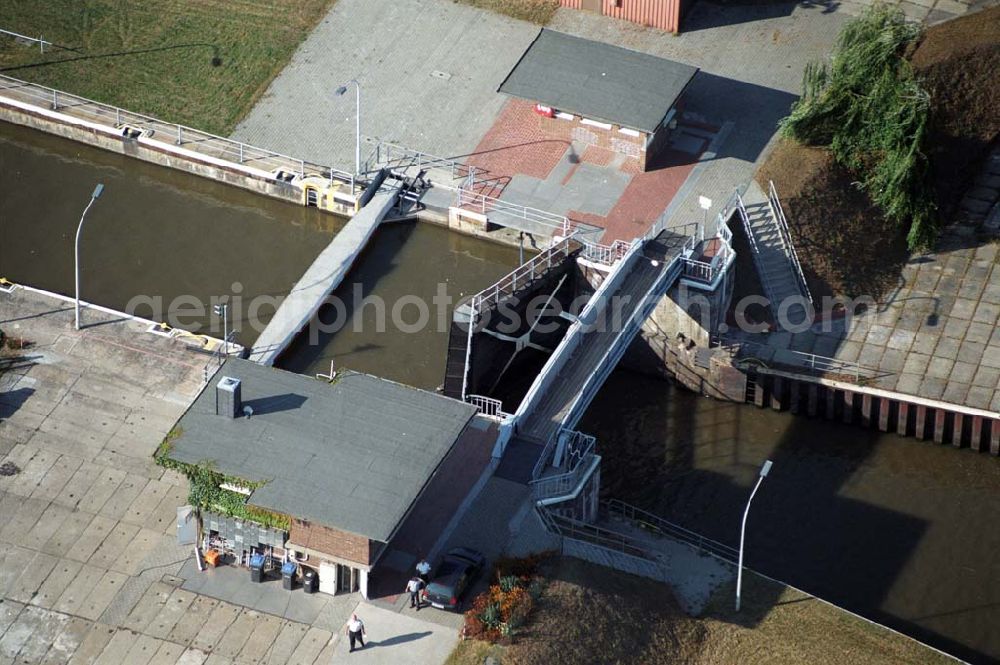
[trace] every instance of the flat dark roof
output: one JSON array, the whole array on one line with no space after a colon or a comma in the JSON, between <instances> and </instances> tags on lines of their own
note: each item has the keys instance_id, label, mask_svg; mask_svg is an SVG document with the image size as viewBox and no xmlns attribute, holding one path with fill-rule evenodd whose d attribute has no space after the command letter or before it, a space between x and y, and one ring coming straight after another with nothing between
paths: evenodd
<instances>
[{"instance_id":1,"label":"flat dark roof","mask_svg":"<svg viewBox=\"0 0 1000 665\"><path fill-rule=\"evenodd\" d=\"M220 473L266 484L251 495L250 504L387 543L417 497L477 411L475 407L453 399L364 374L343 373L334 384L239 359L229 359L179 420L180 434L174 441L170 457L189 464L212 460ZM216 385L223 376L240 379L242 403L253 408L252 418L231 418L216 414Z\"/></svg>"},{"instance_id":2,"label":"flat dark roof","mask_svg":"<svg viewBox=\"0 0 1000 665\"><path fill-rule=\"evenodd\" d=\"M588 118L647 132L655 130L698 70L694 67L647 54L546 29L542 30L500 87L498 91Z\"/></svg>"}]
</instances>

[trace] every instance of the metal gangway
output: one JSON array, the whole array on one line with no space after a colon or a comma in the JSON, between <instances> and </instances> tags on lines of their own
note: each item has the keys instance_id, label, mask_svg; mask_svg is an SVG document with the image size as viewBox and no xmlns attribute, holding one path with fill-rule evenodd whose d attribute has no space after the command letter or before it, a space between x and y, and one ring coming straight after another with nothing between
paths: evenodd
<instances>
[{"instance_id":1,"label":"metal gangway","mask_svg":"<svg viewBox=\"0 0 1000 665\"><path fill-rule=\"evenodd\" d=\"M521 482L538 481L549 465L560 467L565 456L566 437L559 435L573 429L656 305L671 286L682 276L699 240L695 224L673 229L665 229L666 220L661 218L646 235L633 241L613 264L605 278L548 360L513 416L513 433L497 472L499 476ZM558 483L547 483L546 487L560 487Z\"/></svg>"}]
</instances>

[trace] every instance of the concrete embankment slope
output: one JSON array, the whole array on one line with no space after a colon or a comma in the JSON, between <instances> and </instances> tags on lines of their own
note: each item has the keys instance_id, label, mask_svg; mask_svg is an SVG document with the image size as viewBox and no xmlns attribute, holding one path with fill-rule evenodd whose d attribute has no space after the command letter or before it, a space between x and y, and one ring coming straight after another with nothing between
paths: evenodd
<instances>
[{"instance_id":1,"label":"concrete embankment slope","mask_svg":"<svg viewBox=\"0 0 1000 665\"><path fill-rule=\"evenodd\" d=\"M368 204L352 218L321 253L294 286L256 342L250 354L250 360L266 365L272 365L300 331L304 328L323 302L341 283L357 257L365 247L380 223L395 203L398 193L394 190L377 193Z\"/></svg>"}]
</instances>

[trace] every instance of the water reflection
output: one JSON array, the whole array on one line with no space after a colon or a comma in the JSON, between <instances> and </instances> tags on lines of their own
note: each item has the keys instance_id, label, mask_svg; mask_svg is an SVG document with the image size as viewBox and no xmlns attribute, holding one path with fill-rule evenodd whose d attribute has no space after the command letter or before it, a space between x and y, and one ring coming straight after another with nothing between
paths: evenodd
<instances>
[{"instance_id":1,"label":"water reflection","mask_svg":"<svg viewBox=\"0 0 1000 665\"><path fill-rule=\"evenodd\" d=\"M775 466L754 503L747 534L747 565L972 661L1000 657L1000 535L1000 462L996 458L853 427L699 397L658 380L619 371L610 378L579 427L597 436L603 461L602 478L605 493L649 509L695 531L733 546L738 545L739 519L762 461L773 458Z\"/></svg>"}]
</instances>

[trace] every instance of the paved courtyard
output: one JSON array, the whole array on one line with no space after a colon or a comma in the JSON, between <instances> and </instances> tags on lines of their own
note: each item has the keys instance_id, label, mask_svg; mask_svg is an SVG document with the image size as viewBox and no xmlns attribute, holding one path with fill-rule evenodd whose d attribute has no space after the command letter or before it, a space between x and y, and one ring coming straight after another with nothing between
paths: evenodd
<instances>
[{"instance_id":1,"label":"paved courtyard","mask_svg":"<svg viewBox=\"0 0 1000 665\"><path fill-rule=\"evenodd\" d=\"M375 3L370 0L339 0L234 133L235 138L307 159L313 159L353 171L355 134L355 94L353 85L347 95L334 98L333 91L346 80L357 79L362 87L362 134L366 141L373 138L400 143L409 148L447 157L469 153L492 123L505 100L495 92L539 30L533 25L445 0L401 0ZM363 160L373 146L363 146Z\"/></svg>"},{"instance_id":2,"label":"paved courtyard","mask_svg":"<svg viewBox=\"0 0 1000 665\"><path fill-rule=\"evenodd\" d=\"M358 595L306 597L301 591L287 592L269 585L251 585L244 570L219 570L210 575L196 572L190 548L176 545L176 508L186 503L187 479L154 465L150 456L202 385L206 358L175 341L145 333L141 325L85 311L86 329L74 332L72 305L18 289L12 295L0 294L0 324L7 333L33 342L18 359L4 361L0 375L0 517L0 665L16 663L129 664L328 663L342 650L341 627L359 601ZM436 623L389 612L384 615L363 607L374 645L367 662L419 663L440 662L458 638L451 615Z\"/></svg>"}]
</instances>

